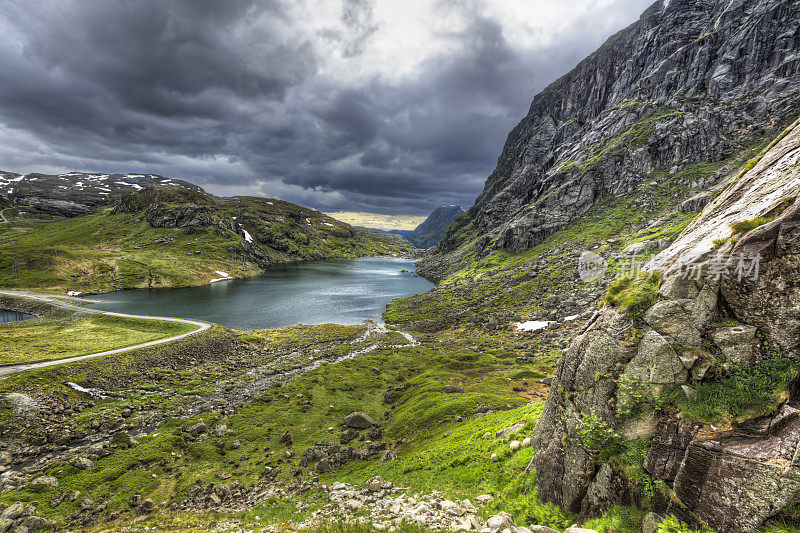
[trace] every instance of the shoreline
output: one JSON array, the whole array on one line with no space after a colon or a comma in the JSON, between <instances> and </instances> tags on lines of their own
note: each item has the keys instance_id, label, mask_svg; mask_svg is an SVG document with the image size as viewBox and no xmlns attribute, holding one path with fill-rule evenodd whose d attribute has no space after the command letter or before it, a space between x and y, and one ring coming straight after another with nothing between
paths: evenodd
<instances>
[{"instance_id":1,"label":"shoreline","mask_svg":"<svg viewBox=\"0 0 800 533\"><path fill-rule=\"evenodd\" d=\"M0 291L12 291L22 293L29 293L33 296L45 296L51 298L67 300L74 303L78 302L101 303L97 301L93 301L88 297L118 292L138 290L154 290L199 287L215 283L214 277L208 282L183 285L172 285L157 287L128 287L105 291L80 291L86 296L72 296L65 293L60 295L56 293L59 289L51 287L32 287L0 286ZM296 259L271 263L267 268L272 266L334 260L354 260L366 258L380 258L405 260L414 262L415 268L421 257L414 257L383 255L363 255L354 257L332 257L316 259ZM245 276L229 275L229 277L217 279L216 281L241 280L251 279L268 272L262 268L257 274ZM415 272L419 276L435 284L435 281Z\"/></svg>"}]
</instances>

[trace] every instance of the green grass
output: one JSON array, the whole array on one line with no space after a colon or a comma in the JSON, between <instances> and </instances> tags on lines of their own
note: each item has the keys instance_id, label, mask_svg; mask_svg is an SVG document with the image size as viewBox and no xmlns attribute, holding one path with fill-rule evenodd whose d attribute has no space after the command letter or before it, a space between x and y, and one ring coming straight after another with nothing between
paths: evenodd
<instances>
[{"instance_id":1,"label":"green grass","mask_svg":"<svg viewBox=\"0 0 800 533\"><path fill-rule=\"evenodd\" d=\"M546 521L562 528L571 518L554 507L537 503L535 475L522 473L532 454L530 447L512 455L507 443L522 434L498 440L493 433L522 419L529 422L523 434L530 433L543 404L511 389L529 379L528 390L545 390L535 377L551 373L551 363L508 365L516 358L502 337L477 337L467 340L475 349L465 349L463 337L443 336L423 337L423 345L399 349L383 348L357 359L317 368L244 404L234 415L226 416L208 412L201 416L209 427L224 423L233 431L229 436L195 443L188 442L180 430L194 420L172 420L131 449L117 448L111 456L96 461L92 469L80 471L67 462L58 463L46 472L58 477L61 485L54 491L37 493L25 488L2 494L0 501L48 501L56 491L79 490L85 497L108 502L108 512L121 511L127 521L127 499L137 491L159 503L178 501L191 484L199 479L207 482L222 473L233 474L227 482L254 483L265 466L276 466L285 448L277 439L287 429L293 434L296 461L306 447L318 441L338 441L341 420L353 410L363 410L382 423L383 441L406 440L396 449L402 460L381 463L376 460L350 463L341 472L321 476L326 483L338 478L360 484L376 474L400 484L410 484L417 490L442 490L453 496L470 497L490 491L499 499L493 509L511 510L523 521ZM325 325L247 332L241 339L270 349L311 351L325 345L335 351L340 343L348 346L364 327ZM99 400L79 416L81 426L98 417L108 416L133 403L147 405L157 398L126 393L126 398ZM42 373L29 373L3 385L27 392L31 385L44 384ZM62 503L56 510L40 503L41 514L63 522L75 509L75 503ZM504 411L463 422L441 422L446 418L473 416L479 404L496 406ZM408 386L391 406L384 403L382 393L402 382ZM197 366L184 372L203 383L217 380ZM66 377L50 369L45 380L57 389ZM155 389L161 386L141 376L140 388ZM444 393L449 383L464 387L464 393ZM281 465L281 478L291 478L294 466ZM125 378L125 366L116 365L108 370ZM86 370L75 373L77 380L100 381L83 375ZM235 439L242 441L241 449L231 450L229 444ZM287 510L273 509L276 521ZM492 452L501 457L497 463L490 460ZM251 513L264 515L263 506ZM163 377L171 383L177 379L169 375ZM397 341L390 333L386 342Z\"/></svg>"},{"instance_id":2,"label":"green grass","mask_svg":"<svg viewBox=\"0 0 800 533\"><path fill-rule=\"evenodd\" d=\"M59 359L116 349L182 334L194 330L196 326L182 323L157 320L135 319L85 313L64 313L18 322L0 324L0 363L16 363L33 360L46 359Z\"/></svg>"},{"instance_id":3,"label":"green grass","mask_svg":"<svg viewBox=\"0 0 800 533\"><path fill-rule=\"evenodd\" d=\"M589 519L582 527L595 530L600 533L641 533L641 526L642 520L646 512L635 507L629 507L615 506L601 517Z\"/></svg>"},{"instance_id":4,"label":"green grass","mask_svg":"<svg viewBox=\"0 0 800 533\"><path fill-rule=\"evenodd\" d=\"M244 238L229 228L239 226L245 228L259 241L264 261L271 263L328 258L350 258L371 255L396 255L412 248L372 235L356 236L350 226L315 211L284 202L259 198L223 199L221 205L206 206L210 198L185 198L185 192L174 199L171 195L176 191L167 191L151 208L167 213L189 205L197 205L209 210L213 225L178 228L155 228L147 222L146 198L134 195L125 198L127 212L114 212L109 208L101 208L91 214L64 220L35 218L15 219L0 232L0 286L49 289L60 291L105 292L119 289L202 285L219 276L216 271L223 271L234 277L252 276L261 272L261 267L243 252Z\"/></svg>"},{"instance_id":5,"label":"green grass","mask_svg":"<svg viewBox=\"0 0 800 533\"><path fill-rule=\"evenodd\" d=\"M694 386L698 395L690 400L679 386L668 387L661 395L662 403L669 408L679 410L684 418L709 423L739 419L746 416L768 412L776 408L785 397L789 381L796 375L798 367L789 360L769 351L767 356L751 365L731 365L727 375L715 380L702 382Z\"/></svg>"},{"instance_id":6,"label":"green grass","mask_svg":"<svg viewBox=\"0 0 800 533\"><path fill-rule=\"evenodd\" d=\"M609 288L604 301L608 305L618 308L625 314L634 318L641 319L645 311L656 302L658 288L661 278L661 273L653 273L650 275L646 274L618 277Z\"/></svg>"},{"instance_id":7,"label":"green grass","mask_svg":"<svg viewBox=\"0 0 800 533\"><path fill-rule=\"evenodd\" d=\"M756 228L766 224L771 220L766 217L757 217L752 219L735 222L730 224L731 229L734 235L738 235L743 234Z\"/></svg>"}]
</instances>

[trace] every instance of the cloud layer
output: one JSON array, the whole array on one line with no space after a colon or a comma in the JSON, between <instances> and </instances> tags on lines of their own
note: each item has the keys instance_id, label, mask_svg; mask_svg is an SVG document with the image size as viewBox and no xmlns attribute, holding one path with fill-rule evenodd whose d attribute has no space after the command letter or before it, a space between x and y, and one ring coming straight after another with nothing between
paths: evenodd
<instances>
[{"instance_id":1,"label":"cloud layer","mask_svg":"<svg viewBox=\"0 0 800 533\"><path fill-rule=\"evenodd\" d=\"M379 2L375 0L312 1L280 0L140 0L131 3L100 0L28 0L0 3L0 169L14 171L55 171L152 172L192 181L217 194L253 194L273 196L326 211L344 210L399 215L423 215L443 204L471 205L496 161L508 131L524 116L532 96L598 46L610 34L636 19L650 0L590 0L568 3L545 0Z\"/></svg>"}]
</instances>

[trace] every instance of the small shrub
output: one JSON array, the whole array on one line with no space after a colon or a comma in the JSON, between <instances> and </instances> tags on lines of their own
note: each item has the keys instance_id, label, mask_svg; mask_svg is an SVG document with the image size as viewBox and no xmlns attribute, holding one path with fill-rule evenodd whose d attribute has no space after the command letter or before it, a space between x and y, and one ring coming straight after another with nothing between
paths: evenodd
<instances>
[{"instance_id":1,"label":"small shrub","mask_svg":"<svg viewBox=\"0 0 800 533\"><path fill-rule=\"evenodd\" d=\"M578 439L580 444L590 453L595 456L595 459L600 463L606 462L610 457L619 454L625 450L625 445L623 439L611 429L607 426L609 425L593 411L583 417L582 424L578 429Z\"/></svg>"},{"instance_id":2,"label":"small shrub","mask_svg":"<svg viewBox=\"0 0 800 533\"><path fill-rule=\"evenodd\" d=\"M618 400L616 414L618 418L625 418L634 417L643 412L645 407L649 406L656 410L662 408L663 400L659 397L654 396L650 385L621 375L618 381L618 387L617 396Z\"/></svg>"},{"instance_id":3,"label":"small shrub","mask_svg":"<svg viewBox=\"0 0 800 533\"><path fill-rule=\"evenodd\" d=\"M713 243L713 248L716 249L721 247L725 245L730 239L731 238L717 238L712 241Z\"/></svg>"},{"instance_id":4,"label":"small shrub","mask_svg":"<svg viewBox=\"0 0 800 533\"><path fill-rule=\"evenodd\" d=\"M605 298L605 303L618 308L625 314L633 318L641 318L646 310L656 302L658 288L661 278L661 273L649 273L649 275L641 274L637 276L617 278L609 288Z\"/></svg>"},{"instance_id":5,"label":"small shrub","mask_svg":"<svg viewBox=\"0 0 800 533\"><path fill-rule=\"evenodd\" d=\"M752 219L731 223L730 226L732 230L735 235L743 234L751 230L770 222L770 219L763 217L757 217Z\"/></svg>"},{"instance_id":6,"label":"small shrub","mask_svg":"<svg viewBox=\"0 0 800 533\"><path fill-rule=\"evenodd\" d=\"M704 528L699 530L694 530L673 516L668 516L661 524L658 530L658 533L714 533L709 530Z\"/></svg>"}]
</instances>

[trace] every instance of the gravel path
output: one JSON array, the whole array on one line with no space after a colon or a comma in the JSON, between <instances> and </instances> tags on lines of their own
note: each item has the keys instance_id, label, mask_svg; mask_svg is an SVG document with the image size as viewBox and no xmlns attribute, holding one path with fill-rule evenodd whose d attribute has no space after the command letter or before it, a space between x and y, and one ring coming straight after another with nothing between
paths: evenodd
<instances>
[{"instance_id":1,"label":"gravel path","mask_svg":"<svg viewBox=\"0 0 800 533\"><path fill-rule=\"evenodd\" d=\"M116 354L175 341L207 331L213 325L209 322L177 318L137 315L118 313L91 309L44 296L37 296L15 291L0 291L0 295L22 297L40 301L77 311L121 317L151 320L157 320L182 323L197 326L195 330L175 336L117 349L104 351L85 355L49 361L30 363L22 363L15 365L0 367L0 377L24 371L47 367L109 355Z\"/></svg>"}]
</instances>

